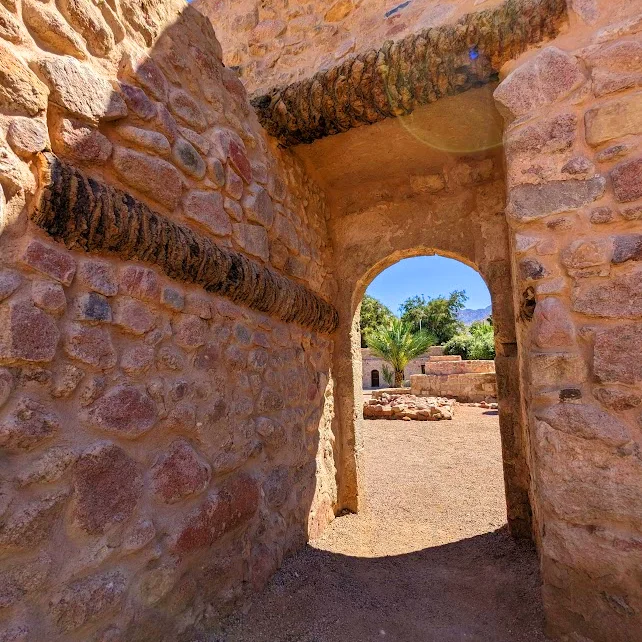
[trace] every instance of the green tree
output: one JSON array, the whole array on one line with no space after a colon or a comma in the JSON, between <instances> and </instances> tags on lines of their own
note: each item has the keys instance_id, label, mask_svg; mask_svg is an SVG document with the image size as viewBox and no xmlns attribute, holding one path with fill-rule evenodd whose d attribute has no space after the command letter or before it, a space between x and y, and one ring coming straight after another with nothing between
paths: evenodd
<instances>
[{"instance_id":1,"label":"green tree","mask_svg":"<svg viewBox=\"0 0 642 642\"><path fill-rule=\"evenodd\" d=\"M382 326L370 333L368 337L368 344L372 352L390 364L394 371L394 387L402 387L404 378L404 369L410 361L424 353L434 342L434 337L425 331L419 332L413 332L411 325L397 318L393 318L388 325Z\"/></svg>"},{"instance_id":2,"label":"green tree","mask_svg":"<svg viewBox=\"0 0 642 642\"><path fill-rule=\"evenodd\" d=\"M361 318L360 322L361 334L361 347L368 347L367 336L374 330L390 323L394 316L390 309L377 299L366 294L363 298L361 309Z\"/></svg>"},{"instance_id":3,"label":"green tree","mask_svg":"<svg viewBox=\"0 0 642 642\"><path fill-rule=\"evenodd\" d=\"M445 354L456 355L460 355L462 359L485 360L495 358L494 331L491 318L490 320L473 322L466 332L454 336L445 344L444 349Z\"/></svg>"},{"instance_id":4,"label":"green tree","mask_svg":"<svg viewBox=\"0 0 642 642\"><path fill-rule=\"evenodd\" d=\"M464 307L467 297L464 291L454 291L447 297L439 297L432 299L427 299L422 295L411 297L402 304L399 309L401 318L404 322L409 323L414 331L425 330L434 335L438 344L444 344L456 335L462 332L464 327L458 318L458 314Z\"/></svg>"}]
</instances>

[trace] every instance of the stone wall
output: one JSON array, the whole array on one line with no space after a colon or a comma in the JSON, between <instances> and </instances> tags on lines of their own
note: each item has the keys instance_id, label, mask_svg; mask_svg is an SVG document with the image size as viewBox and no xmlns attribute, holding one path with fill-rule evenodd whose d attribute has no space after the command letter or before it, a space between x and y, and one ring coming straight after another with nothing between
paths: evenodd
<instances>
[{"instance_id":1,"label":"stone wall","mask_svg":"<svg viewBox=\"0 0 642 642\"><path fill-rule=\"evenodd\" d=\"M289 323L262 312L261 296L238 295L244 284L281 284L279 297L293 291L331 301L335 293L323 195L291 154L278 151L261 130L236 75L220 63L221 51L209 22L179 0L101 2L20 0L0 4L0 641L199 640L193 630L220 618L247 593L261 588L284 557L331 521L336 500L332 443L333 383L330 377L331 339L294 315ZM223 298L201 288L211 252L225 262ZM53 177L45 170L56 162L52 152L70 169ZM63 234L62 221L73 214L75 223Z\"/></svg>"},{"instance_id":2,"label":"stone wall","mask_svg":"<svg viewBox=\"0 0 642 642\"><path fill-rule=\"evenodd\" d=\"M385 364L390 369L389 364L372 354L368 348L361 349L362 369L362 383L363 389L372 389L372 371L376 369L379 374L380 387L384 388L390 385L383 379L383 368ZM420 374L423 366L428 363L434 354L443 354L443 349L439 346L433 346L423 355L410 361L404 370L404 379L409 380L411 375L416 374Z\"/></svg>"},{"instance_id":3,"label":"stone wall","mask_svg":"<svg viewBox=\"0 0 642 642\"><path fill-rule=\"evenodd\" d=\"M416 396L453 398L462 403L477 403L491 398L496 399L497 395L497 386L495 372L481 373L469 373L437 374L425 375L419 374L411 376L411 393Z\"/></svg>"},{"instance_id":4,"label":"stone wall","mask_svg":"<svg viewBox=\"0 0 642 642\"><path fill-rule=\"evenodd\" d=\"M642 240L642 93L642 45L639 9L635 18L609 25L611 5L600 14L596 3L590 21L603 25L577 48L568 43L546 48L516 65L494 94L507 121L505 138L509 202L507 210L514 258L516 304L521 311L518 327L526 404L530 417L532 494L542 565L545 602L550 632L556 639L637 642L642 641L642 553L641 432L642 376L639 354L641 344L640 267ZM637 3L615 3L614 11L631 10Z\"/></svg>"}]
</instances>

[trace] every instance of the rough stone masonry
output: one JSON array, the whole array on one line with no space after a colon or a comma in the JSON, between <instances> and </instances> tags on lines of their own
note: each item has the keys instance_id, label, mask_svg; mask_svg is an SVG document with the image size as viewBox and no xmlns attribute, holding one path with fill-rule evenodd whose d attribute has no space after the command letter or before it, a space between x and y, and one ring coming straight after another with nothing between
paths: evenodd
<instances>
[{"instance_id":1,"label":"rough stone masonry","mask_svg":"<svg viewBox=\"0 0 642 642\"><path fill-rule=\"evenodd\" d=\"M497 333L497 372L508 521L514 535L533 535L539 550L549 633L566 642L640 642L642 638L642 427L640 263L642 231L641 8L638 0L425 1L391 7L383 0L289 3L272 0L201 0L209 19L181 0L0 0L0 642L193 640L263 587L280 563L344 509L359 508L359 378L358 306L370 278L403 256L440 252L475 265L490 285ZM436 149L407 135L408 112L447 133L478 114L469 105L484 105L481 132L504 116L503 147ZM483 35L493 54L485 59L476 39L468 43L466 65L443 53L461 32ZM388 103L366 100L384 77ZM211 268L227 285L208 288L201 277ZM298 98L322 83L322 105ZM271 96L257 102L266 133L246 93ZM45 197L64 185L59 204ZM380 80L357 74L360 62Z\"/></svg>"}]
</instances>

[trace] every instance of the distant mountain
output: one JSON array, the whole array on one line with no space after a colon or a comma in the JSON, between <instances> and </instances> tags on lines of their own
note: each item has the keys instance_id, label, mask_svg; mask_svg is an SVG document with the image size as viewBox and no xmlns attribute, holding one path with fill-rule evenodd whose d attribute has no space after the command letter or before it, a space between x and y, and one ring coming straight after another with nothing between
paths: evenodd
<instances>
[{"instance_id":1,"label":"distant mountain","mask_svg":"<svg viewBox=\"0 0 642 642\"><path fill-rule=\"evenodd\" d=\"M489 305L488 307L481 309L465 309L461 311L458 315L459 320L463 322L467 326L471 325L475 321L479 321L484 320L491 315L492 311L492 307Z\"/></svg>"}]
</instances>

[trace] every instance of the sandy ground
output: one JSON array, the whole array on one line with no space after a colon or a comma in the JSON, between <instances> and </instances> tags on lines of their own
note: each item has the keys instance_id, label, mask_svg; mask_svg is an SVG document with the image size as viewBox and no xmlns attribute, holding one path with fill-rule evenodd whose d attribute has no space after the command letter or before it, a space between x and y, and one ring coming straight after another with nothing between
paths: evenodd
<instances>
[{"instance_id":1,"label":"sandy ground","mask_svg":"<svg viewBox=\"0 0 642 642\"><path fill-rule=\"evenodd\" d=\"M248 608L228 621L217 639L227 642L544 642L537 561L531 545L514 541L507 535L498 422L496 412L459 406L453 422L365 421L365 509L359 514L337 518L322 537L285 563L266 589Z\"/></svg>"}]
</instances>

